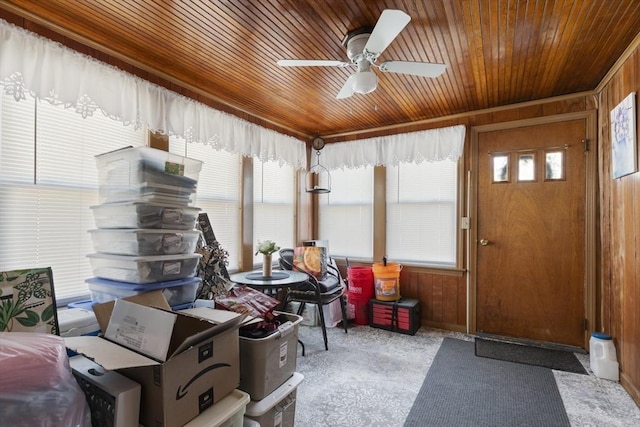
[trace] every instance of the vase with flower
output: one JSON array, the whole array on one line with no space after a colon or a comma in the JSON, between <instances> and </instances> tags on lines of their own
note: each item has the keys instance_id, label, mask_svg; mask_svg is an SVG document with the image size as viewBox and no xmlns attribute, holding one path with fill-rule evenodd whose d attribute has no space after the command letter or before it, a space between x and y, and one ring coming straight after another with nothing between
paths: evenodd
<instances>
[{"instance_id":1,"label":"vase with flower","mask_svg":"<svg viewBox=\"0 0 640 427\"><path fill-rule=\"evenodd\" d=\"M257 249L255 255L262 254L263 256L263 260L262 273L263 277L272 277L272 254L278 251L280 248L274 241L270 240L258 241Z\"/></svg>"}]
</instances>

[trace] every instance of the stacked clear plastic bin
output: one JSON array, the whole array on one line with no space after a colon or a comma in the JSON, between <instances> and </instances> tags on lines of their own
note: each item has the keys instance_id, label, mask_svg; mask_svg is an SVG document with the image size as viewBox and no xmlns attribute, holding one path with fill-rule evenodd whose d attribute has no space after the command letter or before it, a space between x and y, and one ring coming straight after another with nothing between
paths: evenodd
<instances>
[{"instance_id":1,"label":"stacked clear plastic bin","mask_svg":"<svg viewBox=\"0 0 640 427\"><path fill-rule=\"evenodd\" d=\"M129 147L96 156L99 177L99 192L100 204L91 207L97 229L90 231L95 252L88 255L95 277L87 279L93 302L98 303L134 295L161 288L170 305L176 309L190 306L194 301L201 279L195 276L200 256L195 251L201 233L195 228L200 209L195 207L197 184L202 162L197 160L146 147Z\"/></svg>"}]
</instances>

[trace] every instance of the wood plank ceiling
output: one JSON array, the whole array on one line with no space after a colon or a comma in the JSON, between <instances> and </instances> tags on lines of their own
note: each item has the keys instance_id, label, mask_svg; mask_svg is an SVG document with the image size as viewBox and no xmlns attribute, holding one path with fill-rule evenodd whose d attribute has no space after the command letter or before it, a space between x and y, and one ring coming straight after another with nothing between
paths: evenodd
<instances>
[{"instance_id":1,"label":"wood plank ceiling","mask_svg":"<svg viewBox=\"0 0 640 427\"><path fill-rule=\"evenodd\" d=\"M636 0L330 0L225 0L207 1L97 0L93 1L61 0L52 1L0 0L1 17L37 32L91 48L92 55L131 65L133 70L145 72L213 106L285 133L307 139L318 133L330 140L375 129L384 130L401 125L527 101L594 90L640 31L640 1ZM447 65L445 73L435 79L375 71L380 81L375 92L340 100L335 97L353 69L334 67L277 67L278 59L333 59L348 61L342 41L348 31L367 26L373 27L384 9L400 9L412 16L410 23L379 57L378 63L391 59L443 63Z\"/></svg>"}]
</instances>

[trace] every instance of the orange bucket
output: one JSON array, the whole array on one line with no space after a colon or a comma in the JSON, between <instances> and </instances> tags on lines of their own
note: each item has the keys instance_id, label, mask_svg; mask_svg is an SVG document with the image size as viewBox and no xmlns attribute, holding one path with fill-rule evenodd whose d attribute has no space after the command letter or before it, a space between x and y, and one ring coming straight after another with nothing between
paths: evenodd
<instances>
[{"instance_id":1,"label":"orange bucket","mask_svg":"<svg viewBox=\"0 0 640 427\"><path fill-rule=\"evenodd\" d=\"M372 268L374 277L374 286L376 299L382 301L396 301L400 299L400 294L399 277L402 269L402 265L395 263L388 263L374 263Z\"/></svg>"}]
</instances>

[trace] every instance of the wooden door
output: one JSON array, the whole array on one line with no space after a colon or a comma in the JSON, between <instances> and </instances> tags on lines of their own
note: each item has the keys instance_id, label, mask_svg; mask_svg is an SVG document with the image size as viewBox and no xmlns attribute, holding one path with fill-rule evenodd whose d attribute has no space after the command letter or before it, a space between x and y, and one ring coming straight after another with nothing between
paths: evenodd
<instances>
[{"instance_id":1,"label":"wooden door","mask_svg":"<svg viewBox=\"0 0 640 427\"><path fill-rule=\"evenodd\" d=\"M524 339L549 342L581 347L585 347L585 146L585 120L571 121L484 132L478 134L477 168L478 172L477 219L476 331Z\"/></svg>"}]
</instances>

